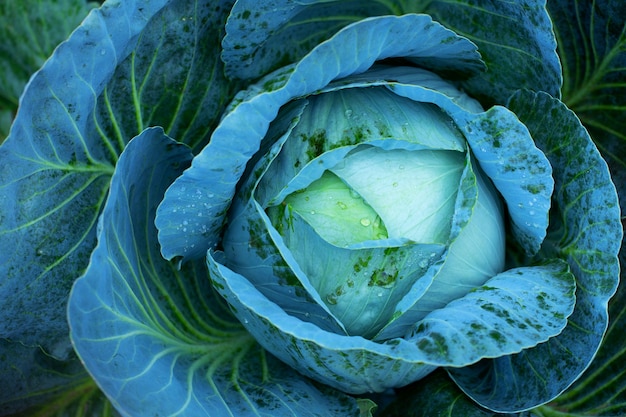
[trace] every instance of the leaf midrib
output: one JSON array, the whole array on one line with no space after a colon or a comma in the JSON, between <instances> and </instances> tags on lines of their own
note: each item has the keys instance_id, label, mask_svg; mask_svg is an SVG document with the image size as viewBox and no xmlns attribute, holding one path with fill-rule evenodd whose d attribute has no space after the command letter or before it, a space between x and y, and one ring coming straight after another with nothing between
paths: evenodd
<instances>
[{"instance_id":1,"label":"leaf midrib","mask_svg":"<svg viewBox=\"0 0 626 417\"><path fill-rule=\"evenodd\" d=\"M595 90L597 85L607 74L611 64L621 52L622 48L626 48L626 24L625 24L617 42L603 58L593 72L590 77L585 77L584 81L579 85L575 86L573 90L568 90L564 89L563 94L564 101L570 109L577 111L579 106L585 99L585 98ZM570 77L566 74L566 78Z\"/></svg>"}]
</instances>

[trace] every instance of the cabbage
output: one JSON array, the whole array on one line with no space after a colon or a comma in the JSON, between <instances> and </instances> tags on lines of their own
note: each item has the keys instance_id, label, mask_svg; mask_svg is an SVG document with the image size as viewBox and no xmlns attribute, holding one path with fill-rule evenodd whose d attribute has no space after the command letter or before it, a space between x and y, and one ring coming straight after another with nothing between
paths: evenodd
<instances>
[{"instance_id":1,"label":"cabbage","mask_svg":"<svg viewBox=\"0 0 626 417\"><path fill-rule=\"evenodd\" d=\"M148 415L464 415L553 411L550 405L581 414L590 408L620 410L601 396L587 407L585 389L599 377L620 381L605 365L616 357L613 350L599 350L604 336L615 345L615 329L607 333L609 301L618 288L622 231L618 196L607 165L581 120L594 132L619 105L599 103L605 114L595 114L593 89L620 89L619 39L614 20L596 16L607 28L588 38L605 37L616 45L599 71L607 71L606 82L575 92L570 55L557 55L557 47L572 46L562 31L570 27L556 1L549 14L542 2L381 2L333 1L108 1L91 13L27 83L9 136L0 148L0 252L2 315L1 414L36 413L51 405L80 416L87 401L101 414ZM596 139L612 162L621 160L599 133ZM566 104L579 108L580 119Z\"/></svg>"}]
</instances>

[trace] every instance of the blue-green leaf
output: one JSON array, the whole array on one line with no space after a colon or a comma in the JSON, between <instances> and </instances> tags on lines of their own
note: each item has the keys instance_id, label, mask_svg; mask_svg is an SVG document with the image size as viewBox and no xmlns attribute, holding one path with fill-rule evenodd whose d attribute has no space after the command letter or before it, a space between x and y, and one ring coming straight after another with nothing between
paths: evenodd
<instances>
[{"instance_id":1,"label":"blue-green leaf","mask_svg":"<svg viewBox=\"0 0 626 417\"><path fill-rule=\"evenodd\" d=\"M325 87L333 80L366 71L378 59L402 56L417 60L425 58L439 66L477 71L483 66L473 44L447 30L424 15L407 15L400 17L390 16L363 20L342 30L329 40L319 45L296 65L278 71L239 96L212 136L211 142L195 157L191 167L168 191L156 219L164 256L169 259L179 256L194 258L204 256L206 250L217 242L224 218L246 164L258 150L271 121L275 119L280 107L295 97L306 95ZM187 222L187 233L181 234L183 222Z\"/></svg>"},{"instance_id":2,"label":"blue-green leaf","mask_svg":"<svg viewBox=\"0 0 626 417\"><path fill-rule=\"evenodd\" d=\"M563 100L578 116L608 163L620 195L626 195L626 145L626 118L624 114L626 110L626 8L621 0L573 1L549 0L548 9L553 19L564 73ZM622 198L622 210L626 209L626 205Z\"/></svg>"},{"instance_id":3,"label":"blue-green leaf","mask_svg":"<svg viewBox=\"0 0 626 417\"><path fill-rule=\"evenodd\" d=\"M416 353L415 345L402 339L396 339L380 343L374 342L359 336L347 336L325 330L314 324L290 315L277 304L267 298L245 277L220 264L215 254L210 252L207 259L211 278L217 290L233 308L233 312L259 342L273 354L301 373L323 383L349 393L359 394L371 392L383 392L390 388L405 385L425 376L434 370L435 366L425 363L422 356Z\"/></svg>"},{"instance_id":4,"label":"blue-green leaf","mask_svg":"<svg viewBox=\"0 0 626 417\"><path fill-rule=\"evenodd\" d=\"M215 2L174 1L163 10L166 1L111 1L91 14L33 78L23 96L20 109L10 137L0 150L0 297L4 302L0 318L0 336L28 345L27 353L42 348L49 354L61 359L71 357L65 308L71 284L86 268L90 253L95 245L96 223L108 191L109 181L119 154L128 140L137 134L142 124L162 124L188 144L203 143L223 104L230 99L229 87L224 88L219 49L220 22L224 22L228 8L216 8ZM4 1L2 7L28 9L30 19L37 9L28 7L33 1L23 3ZM9 399L20 394L20 384L7 384L3 392ZM50 381L39 380L40 388L55 383L54 374L41 369L41 374L50 376ZM15 370L10 359L0 364L9 374ZM52 41L61 35L60 25L54 25L54 35L45 38ZM63 13L62 25L70 23L69 13ZM18 18L2 30L12 30ZM56 18L53 13L41 13L51 18ZM12 353L1 347L3 355ZM24 45L34 49L35 42ZM207 69L215 72L207 77Z\"/></svg>"},{"instance_id":5,"label":"blue-green leaf","mask_svg":"<svg viewBox=\"0 0 626 417\"><path fill-rule=\"evenodd\" d=\"M440 309L434 310L416 324L412 334L407 339L416 343L418 347L433 357L441 356L451 364L469 364L485 357L496 357L518 352L543 342L554 336L558 335L565 326L575 304L575 281L565 262L555 260L542 265L516 268L501 273L490 279L482 286L478 287Z\"/></svg>"},{"instance_id":6,"label":"blue-green leaf","mask_svg":"<svg viewBox=\"0 0 626 417\"><path fill-rule=\"evenodd\" d=\"M236 271L245 271L246 276L254 286L268 298L276 301L286 311L292 315L314 323L322 329L338 332L345 331L340 323L332 316L310 284L298 278L299 270L294 270L284 261L280 249L276 244L280 239L263 209L255 198L264 202L273 195L264 196L265 187L257 187L262 175L266 175L269 164L277 157L278 152L292 132L294 125L298 122L302 107L302 102L294 102L292 106L287 107L278 119L271 125L268 136L272 145L267 152L263 152L256 164L249 169L250 174L241 185L240 190L234 198L229 215L229 224L224 233L222 244L228 267ZM272 186L281 181L277 175L269 175Z\"/></svg>"},{"instance_id":7,"label":"blue-green leaf","mask_svg":"<svg viewBox=\"0 0 626 417\"><path fill-rule=\"evenodd\" d=\"M538 251L545 237L549 218L550 200L554 187L550 163L542 152L535 145L531 136L526 128L513 113L503 107L496 106L469 120L465 127L467 139L481 167L493 182L507 204L507 211L511 218L512 234L523 249L530 255Z\"/></svg>"},{"instance_id":8,"label":"blue-green leaf","mask_svg":"<svg viewBox=\"0 0 626 417\"><path fill-rule=\"evenodd\" d=\"M65 313L66 301L72 282L86 267L89 255L94 246L97 217L106 196L110 177L117 154L113 152L107 139L98 133L93 116L97 98L111 77L118 61L123 59L136 42L148 19L162 7L162 2L113 2L93 11L67 41L59 46L51 58L31 80L21 100L21 107L9 137L0 149L0 278L0 298L4 301L0 315L0 336L31 345L41 344L47 352L58 358L65 358L70 351ZM135 18L138 7L143 9L143 19Z\"/></svg>"},{"instance_id":9,"label":"blue-green leaf","mask_svg":"<svg viewBox=\"0 0 626 417\"><path fill-rule=\"evenodd\" d=\"M89 16L30 82L10 137L0 150L1 165L0 170L0 273L3 284L0 288L0 296L8 302L0 317L0 335L32 345L40 342L48 352L59 357L66 355L69 344L65 316L65 303L72 281L84 271L95 242L96 220L105 199L114 165L126 143L146 126L161 125L179 141L199 146L205 143L221 112L237 85L226 83L219 55L220 37L230 2L180 0L174 1L142 1L131 2L115 0L108 2Z\"/></svg>"},{"instance_id":10,"label":"blue-green leaf","mask_svg":"<svg viewBox=\"0 0 626 417\"><path fill-rule=\"evenodd\" d=\"M300 280L309 283L314 288L313 292L322 301L345 328L348 334L372 338L393 316L397 303L410 291L413 298L418 298L425 293L433 278L433 273L425 274L433 264L439 261L444 250L443 245L431 244L407 244L399 239L382 240L377 247L375 241L363 248L339 248L327 243L299 214L285 213L287 218L278 219L286 224L281 224L285 248L280 248L283 253L288 252L287 263L292 268L302 269ZM310 248L315 248L315 254L311 253Z\"/></svg>"},{"instance_id":11,"label":"blue-green leaf","mask_svg":"<svg viewBox=\"0 0 626 417\"><path fill-rule=\"evenodd\" d=\"M190 149L165 136L161 128L151 128L132 140L122 154L112 179L110 195L101 218L97 245L85 275L76 281L71 294L68 313L74 346L85 366L121 414L135 417L160 415L315 416L358 416L356 401L336 391L317 386L265 353L233 317L224 303L211 289L204 262L188 263L180 270L160 257L154 218L156 207L167 187L188 165L192 157Z\"/></svg>"},{"instance_id":12,"label":"blue-green leaf","mask_svg":"<svg viewBox=\"0 0 626 417\"><path fill-rule=\"evenodd\" d=\"M548 9L554 21L564 73L563 100L578 116L609 165L618 192L623 214L626 206L626 133L626 17L626 8L621 0L598 0L591 2L549 0ZM541 408L541 415L549 415L555 409L583 415L605 416L626 414L626 379L622 364L626 360L623 340L626 329L626 291L624 269L626 252L623 245L620 253L622 281L617 296L611 300L609 314L609 328L598 353L590 367L576 384L553 403Z\"/></svg>"},{"instance_id":13,"label":"blue-green leaf","mask_svg":"<svg viewBox=\"0 0 626 417\"><path fill-rule=\"evenodd\" d=\"M505 266L505 235L504 212L498 193L482 173L475 171L476 167L468 153L468 162L458 188L449 246L444 254L442 265L437 265L429 270L429 274L434 274L432 282L423 296L417 297L409 292L396 307L394 318L381 333L378 337L404 336L414 327L415 323L434 310L443 308L449 303L466 295L471 289L483 286L488 280L504 270Z\"/></svg>"},{"instance_id":14,"label":"blue-green leaf","mask_svg":"<svg viewBox=\"0 0 626 417\"><path fill-rule=\"evenodd\" d=\"M205 145L225 106L241 86L238 82L227 81L223 73L223 64L219 56L221 49L220 43L226 18L233 0L176 0L167 2L167 6L151 19L127 58L117 62L114 74L99 99L95 114L97 129L119 154L126 142L149 126L162 126L169 136L198 149ZM138 13L142 14L141 5L137 5Z\"/></svg>"},{"instance_id":15,"label":"blue-green leaf","mask_svg":"<svg viewBox=\"0 0 626 417\"><path fill-rule=\"evenodd\" d=\"M551 22L542 0L528 0L513 2L478 2L467 0L458 0L442 2L424 2L401 0L368 2L365 8L362 1L308 0L304 1L282 0L263 6L252 0L239 0L235 5L228 23L224 56L229 71L236 76L246 78L257 78L280 65L296 62L317 44L329 38L342 28L353 22L367 17L392 14L427 13L446 27L471 40L477 45L489 69L468 81L466 86L473 96L484 100L490 104L494 102L504 104L511 93L520 88L546 91L555 96L559 95L561 84L561 69ZM453 71L455 77L459 71Z\"/></svg>"},{"instance_id":16,"label":"blue-green leaf","mask_svg":"<svg viewBox=\"0 0 626 417\"><path fill-rule=\"evenodd\" d=\"M4 1L0 3L0 74L0 111L8 115L0 121L0 143L8 135L9 127L17 109L19 98L30 76L43 65L45 61L52 53L54 48L65 39L80 23L87 14L98 3L82 0L26 0L22 1Z\"/></svg>"},{"instance_id":17,"label":"blue-green leaf","mask_svg":"<svg viewBox=\"0 0 626 417\"><path fill-rule=\"evenodd\" d=\"M495 106L484 112L480 112L475 107L465 108L448 96L421 86L407 83L404 77L397 77L397 81L390 83L390 88L399 95L418 101L431 102L436 104L450 115L464 135L481 167L493 182L505 201L511 218L513 236L527 253L532 254L537 251L545 235L548 222L548 213L553 186L550 163L540 149L537 148L527 128L518 120L517 116L506 108L501 106Z\"/></svg>"},{"instance_id":18,"label":"blue-green leaf","mask_svg":"<svg viewBox=\"0 0 626 417\"><path fill-rule=\"evenodd\" d=\"M556 52L556 40L553 33L551 20L546 10L546 0L533 0L477 2L473 0L455 0L443 2L430 2L425 12L431 14L433 18L460 35L468 38L476 44L488 68L485 72L463 83L470 95L488 104L496 103L505 104L511 93L520 88L525 88L537 91L545 91L554 96L559 98L562 81L560 61Z\"/></svg>"},{"instance_id":19,"label":"blue-green leaf","mask_svg":"<svg viewBox=\"0 0 626 417\"><path fill-rule=\"evenodd\" d=\"M426 378L399 391L397 396L383 411L382 415L389 417L431 417L435 416L458 417L517 417L528 416L528 413L502 414L486 410L480 407L463 393L446 374L444 370L437 370Z\"/></svg>"},{"instance_id":20,"label":"blue-green leaf","mask_svg":"<svg viewBox=\"0 0 626 417\"><path fill-rule=\"evenodd\" d=\"M623 279L617 294L609 303L609 327L596 356L590 366L576 383L568 390L552 402L541 407L536 412L537 416L548 417L561 412L571 415L590 417L608 417L626 415L626 373L623 364L626 359L626 351L624 343L624 335L626 331L626 288ZM624 249L622 249L620 257L622 267L624 264Z\"/></svg>"},{"instance_id":21,"label":"blue-green leaf","mask_svg":"<svg viewBox=\"0 0 626 417\"><path fill-rule=\"evenodd\" d=\"M260 293L246 278L221 265L210 252L208 259L210 274L216 288L233 307L236 315L259 342L275 355L302 373L326 384L350 393L382 392L391 387L398 387L422 378L438 366L464 366L483 358L512 353L532 346L556 334L564 327L573 302L573 279L563 262L508 272L496 276L486 285L449 306L451 310L442 309L431 313L418 325L411 339L393 339L378 343L358 336L348 336L323 330L313 324L290 315ZM462 325L458 325L466 313L471 314ZM520 307L520 312L505 314Z\"/></svg>"},{"instance_id":22,"label":"blue-green leaf","mask_svg":"<svg viewBox=\"0 0 626 417\"><path fill-rule=\"evenodd\" d=\"M560 335L536 347L508 357L480 362L476 366L450 372L466 393L488 408L505 411L526 409L552 400L574 382L589 365L597 350L607 327L607 307L610 297L615 293L619 277L618 253L622 238L622 230L617 195L606 165L587 133L574 114L560 102L546 94L521 91L512 96L509 106L527 126L536 142L551 162L555 184L551 221L546 240L537 257L542 258L557 256L567 261L576 279L576 306L567 326ZM512 378L523 380L524 384L510 384Z\"/></svg>"},{"instance_id":23,"label":"blue-green leaf","mask_svg":"<svg viewBox=\"0 0 626 417\"><path fill-rule=\"evenodd\" d=\"M254 79L280 67L298 60L320 43L328 39L339 30L349 24L372 16L393 14L390 5L373 1L364 8L362 0L344 0L340 1L318 0L295 1L291 0L283 0L261 3L255 0L238 0L233 7L227 23L223 57L229 75L245 79Z\"/></svg>"}]
</instances>

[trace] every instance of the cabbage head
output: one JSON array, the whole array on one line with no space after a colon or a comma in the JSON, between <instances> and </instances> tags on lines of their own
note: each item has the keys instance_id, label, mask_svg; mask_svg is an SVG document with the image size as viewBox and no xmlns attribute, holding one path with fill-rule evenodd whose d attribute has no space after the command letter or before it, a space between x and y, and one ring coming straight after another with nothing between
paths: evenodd
<instances>
[{"instance_id":1,"label":"cabbage head","mask_svg":"<svg viewBox=\"0 0 626 417\"><path fill-rule=\"evenodd\" d=\"M93 11L28 84L10 134L0 153L7 163L0 171L2 196L15 195L0 214L4 292L20 287L17 276L32 277L6 309L35 311L2 327L10 355L34 345L50 359L69 366L46 374L46 390L59 385L59 374L89 376L121 416L263 415L284 416L408 415L521 413L554 400L579 379L595 357L608 325L608 301L617 291L619 272L617 256L622 237L619 202L607 165L578 118L561 100L563 73L551 18L542 2L526 1L518 4L385 1L133 1L109 0ZM32 307L65 293L68 319L40 321L57 310ZM18 411L19 388L11 390L7 410Z\"/></svg>"}]
</instances>

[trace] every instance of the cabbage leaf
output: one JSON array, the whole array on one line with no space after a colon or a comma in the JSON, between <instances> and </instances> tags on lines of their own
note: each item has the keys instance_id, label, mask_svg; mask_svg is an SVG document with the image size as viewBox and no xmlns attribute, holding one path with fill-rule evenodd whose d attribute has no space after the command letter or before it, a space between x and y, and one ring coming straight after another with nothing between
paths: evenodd
<instances>
[{"instance_id":1,"label":"cabbage leaf","mask_svg":"<svg viewBox=\"0 0 626 417\"><path fill-rule=\"evenodd\" d=\"M124 415L137 417L161 414L170 416L199 415L235 415L310 416L349 415L357 410L356 401L339 392L316 386L260 349L253 338L229 312L227 306L212 289L203 261L187 264L180 270L160 256L154 219L155 210L166 188L188 165L192 155L189 149L164 135L162 128L149 128L131 141L121 156L112 179L111 190L98 227L98 243L86 272L74 285L70 297L68 314L74 345L79 356L113 404Z\"/></svg>"}]
</instances>

